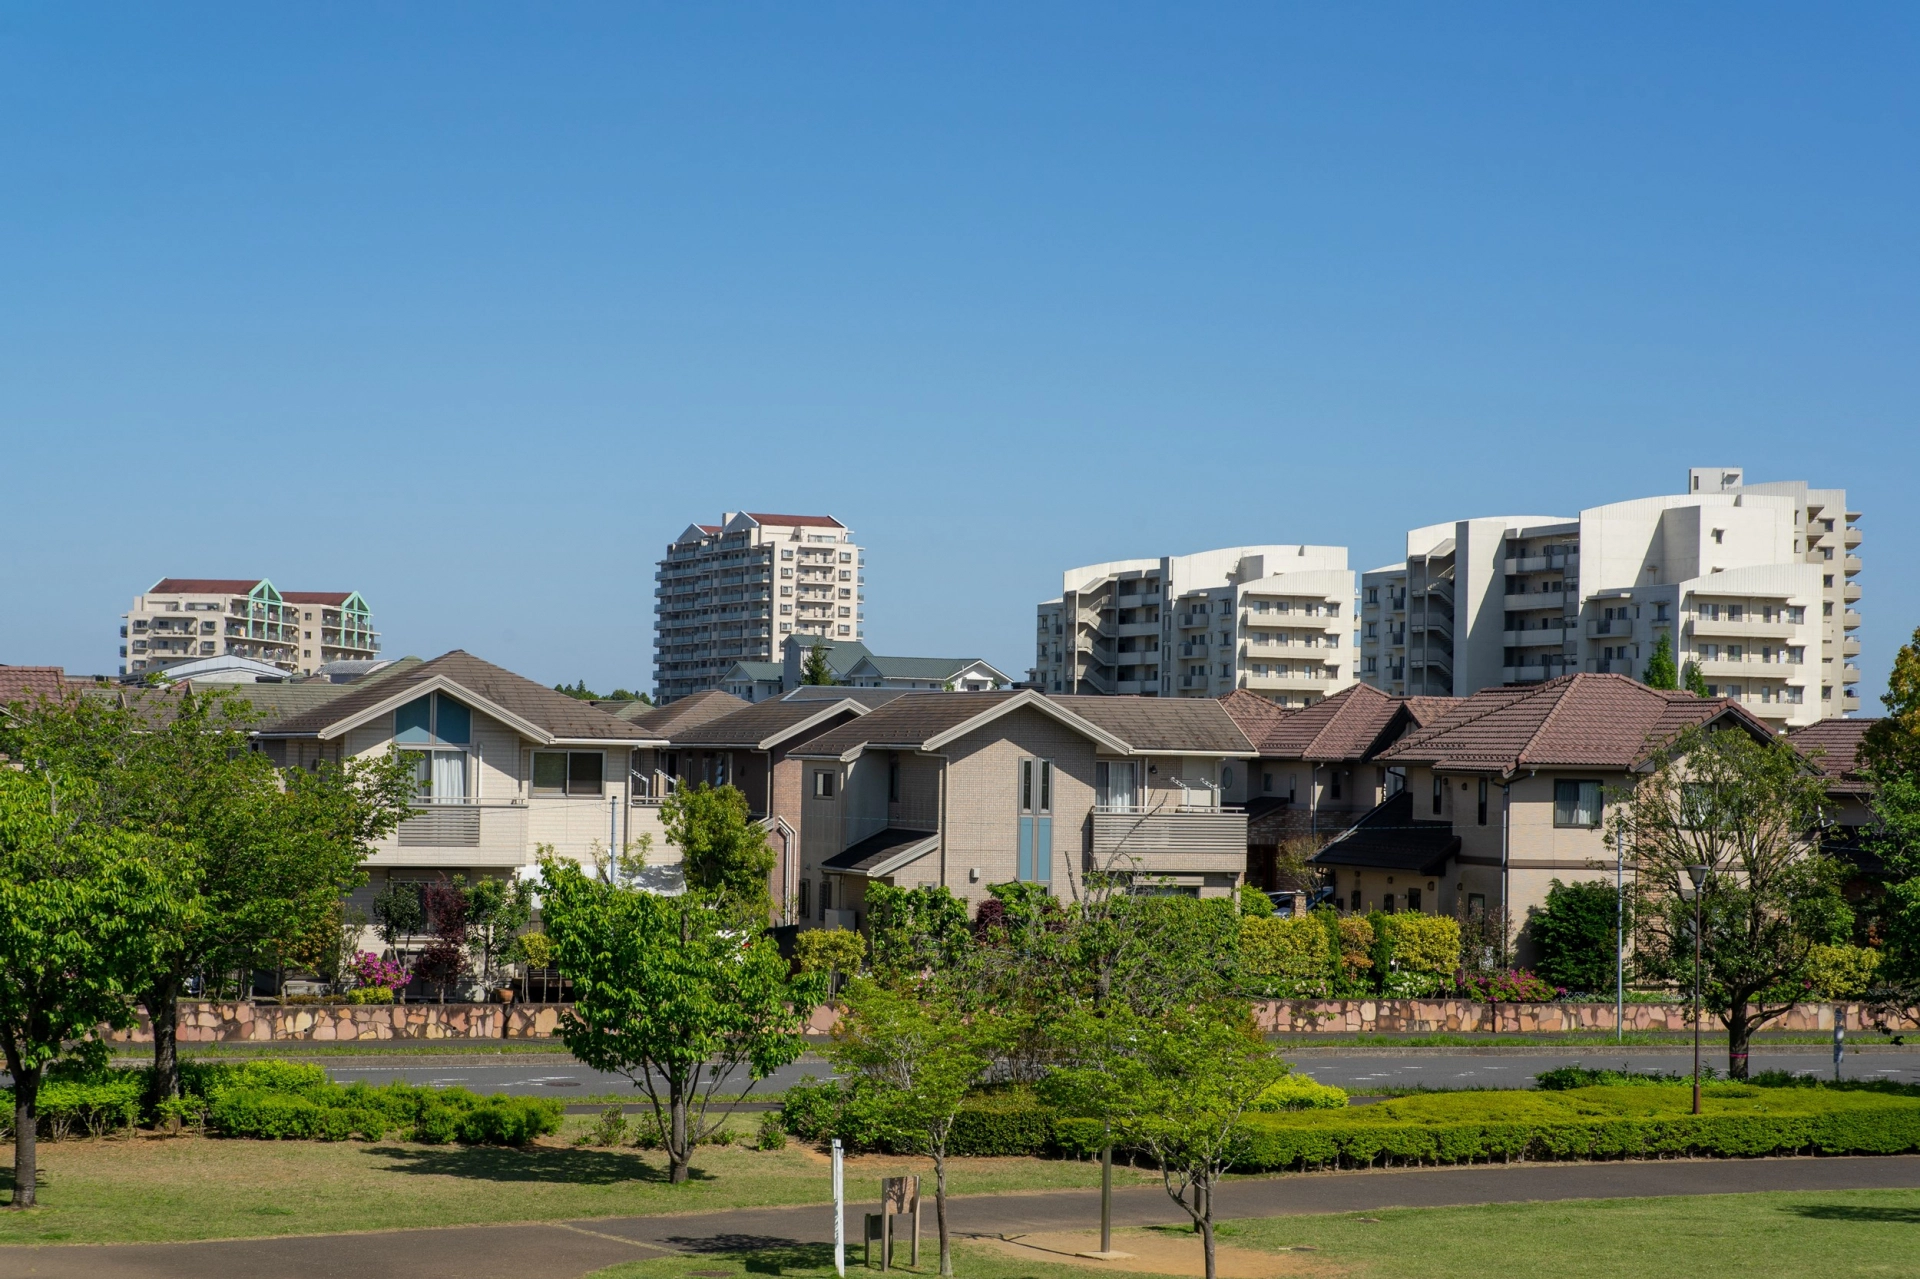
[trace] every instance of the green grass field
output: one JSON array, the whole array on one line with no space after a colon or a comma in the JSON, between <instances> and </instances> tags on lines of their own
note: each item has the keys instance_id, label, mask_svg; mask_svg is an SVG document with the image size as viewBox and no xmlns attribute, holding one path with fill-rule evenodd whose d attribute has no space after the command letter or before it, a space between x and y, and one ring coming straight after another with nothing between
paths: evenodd
<instances>
[{"instance_id":1,"label":"green grass field","mask_svg":"<svg viewBox=\"0 0 1920 1279\"><path fill-rule=\"evenodd\" d=\"M1224 1222L1219 1237L1223 1246L1284 1253L1277 1274L1348 1279L1675 1279L1853 1279L1920 1274L1920 1190L1686 1197L1408 1210ZM833 1274L830 1249L806 1247L672 1257L631 1263L600 1272L595 1279L688 1279L701 1272L825 1279ZM1137 1272L1023 1261L965 1242L956 1250L956 1274L963 1279L1087 1279L1090 1273L1121 1275ZM927 1248L919 1273L934 1274L936 1255ZM1129 1232L1119 1232L1114 1246L1126 1251ZM1183 1231L1198 1259L1199 1241Z\"/></svg>"}]
</instances>

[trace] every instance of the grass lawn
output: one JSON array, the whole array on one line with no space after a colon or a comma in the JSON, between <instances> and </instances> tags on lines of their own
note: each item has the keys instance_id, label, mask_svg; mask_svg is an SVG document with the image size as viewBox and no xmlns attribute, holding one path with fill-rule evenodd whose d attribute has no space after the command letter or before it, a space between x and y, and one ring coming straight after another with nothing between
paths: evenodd
<instances>
[{"instance_id":1,"label":"grass lawn","mask_svg":"<svg viewBox=\"0 0 1920 1279\"><path fill-rule=\"evenodd\" d=\"M827 1157L795 1144L774 1153L734 1147L705 1147L693 1161L693 1180L679 1188L667 1184L664 1156L636 1149L574 1149L568 1140L591 1123L591 1116L569 1116L561 1137L527 1149L421 1145L405 1142L273 1142L195 1137L74 1139L40 1144L41 1209L23 1216L0 1212L0 1243L163 1241L600 1216L692 1212L831 1201ZM1097 1186L1098 1163L1024 1158L952 1160L951 1183L957 1194ZM848 1178L865 1183L892 1172L930 1172L926 1159L857 1156L847 1159ZM0 1143L0 1189L11 1195L11 1145ZM1116 1179L1147 1181L1145 1174L1116 1168Z\"/></svg>"},{"instance_id":2,"label":"grass lawn","mask_svg":"<svg viewBox=\"0 0 1920 1279\"><path fill-rule=\"evenodd\" d=\"M1920 1264L1920 1190L1896 1190L1688 1197L1410 1210L1223 1222L1219 1240L1224 1247L1275 1253L1273 1275L1354 1279L1479 1279L1523 1274L1528 1279L1689 1279L1728 1276L1750 1279L1914 1275ZM681 1256L634 1262L600 1272L595 1279L689 1279L704 1272L825 1279L833 1274L829 1248L803 1247ZM1093 1270L1124 1276L1121 1263L1053 1264L1016 1259L979 1243L956 1248L956 1273L963 1279L1086 1279ZM925 1247L919 1274L935 1273L938 1252ZM1117 1232L1114 1247L1124 1251L1140 1232ZM1199 1241L1182 1230L1197 1261Z\"/></svg>"}]
</instances>

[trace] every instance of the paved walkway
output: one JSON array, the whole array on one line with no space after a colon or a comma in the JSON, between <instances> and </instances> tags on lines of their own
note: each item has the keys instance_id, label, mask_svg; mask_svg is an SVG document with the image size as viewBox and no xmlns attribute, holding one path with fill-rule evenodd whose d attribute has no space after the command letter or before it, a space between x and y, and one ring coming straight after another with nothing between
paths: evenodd
<instances>
[{"instance_id":1,"label":"paved walkway","mask_svg":"<svg viewBox=\"0 0 1920 1279\"><path fill-rule=\"evenodd\" d=\"M618 1262L680 1252L722 1251L748 1247L793 1249L796 1261L820 1261L831 1238L831 1209L811 1206L680 1216L636 1217L199 1243L0 1248L0 1279L573 1279ZM1509 1202L1777 1191L1920 1188L1920 1156L1502 1166L1294 1175L1231 1182L1218 1192L1217 1215L1224 1218ZM1098 1192L1076 1190L957 1198L951 1205L956 1234L995 1235L1098 1226ZM1158 1187L1126 1187L1115 1190L1115 1225L1142 1226L1186 1220ZM850 1233L858 1234L859 1214L872 1205L849 1204ZM931 1235L931 1204L923 1222Z\"/></svg>"}]
</instances>

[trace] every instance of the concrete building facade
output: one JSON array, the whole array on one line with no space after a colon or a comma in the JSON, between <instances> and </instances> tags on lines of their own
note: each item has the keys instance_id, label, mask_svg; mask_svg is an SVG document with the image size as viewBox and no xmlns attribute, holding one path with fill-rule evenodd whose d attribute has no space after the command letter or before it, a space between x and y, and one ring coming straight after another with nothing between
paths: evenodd
<instances>
[{"instance_id":1,"label":"concrete building facade","mask_svg":"<svg viewBox=\"0 0 1920 1279\"><path fill-rule=\"evenodd\" d=\"M366 602L357 592L280 592L269 579L201 579L163 578L135 599L120 625L120 675L136 678L211 657L233 656L266 663L288 674L312 675L324 662L377 660L382 645Z\"/></svg>"},{"instance_id":2,"label":"concrete building facade","mask_svg":"<svg viewBox=\"0 0 1920 1279\"><path fill-rule=\"evenodd\" d=\"M719 525L690 524L669 546L656 571L655 700L661 704L716 686L738 662L778 662L783 642L789 635L855 642L864 637L864 552L844 525L830 516L727 512Z\"/></svg>"},{"instance_id":3,"label":"concrete building facade","mask_svg":"<svg viewBox=\"0 0 1920 1279\"><path fill-rule=\"evenodd\" d=\"M1244 688L1283 706L1307 706L1352 684L1356 677L1353 639L1355 587L1344 546L1270 545L1218 549L1190 555L1112 562L1066 570L1061 596L1037 605L1036 663L1029 677L1039 689L1056 694L1215 697Z\"/></svg>"}]
</instances>

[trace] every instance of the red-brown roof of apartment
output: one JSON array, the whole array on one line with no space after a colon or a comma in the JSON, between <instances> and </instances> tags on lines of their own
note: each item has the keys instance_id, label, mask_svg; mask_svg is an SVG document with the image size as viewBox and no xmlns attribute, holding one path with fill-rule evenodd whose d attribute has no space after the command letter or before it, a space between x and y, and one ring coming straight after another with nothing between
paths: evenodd
<instances>
[{"instance_id":1,"label":"red-brown roof of apartment","mask_svg":"<svg viewBox=\"0 0 1920 1279\"><path fill-rule=\"evenodd\" d=\"M1257 696L1238 689L1221 702L1263 756L1312 760L1339 760L1365 758L1375 748L1397 714L1406 707L1418 726L1427 723L1406 706L1408 699L1393 697L1369 685L1356 684L1311 706L1286 712ZM1454 703L1455 699L1430 698L1422 701Z\"/></svg>"},{"instance_id":2,"label":"red-brown roof of apartment","mask_svg":"<svg viewBox=\"0 0 1920 1279\"><path fill-rule=\"evenodd\" d=\"M1852 719L1832 718L1789 730L1788 739L1828 779L1830 790L1863 793L1871 792L1872 786L1859 767L1858 752L1866 732L1878 721L1873 718Z\"/></svg>"},{"instance_id":3,"label":"red-brown roof of apartment","mask_svg":"<svg viewBox=\"0 0 1920 1279\"><path fill-rule=\"evenodd\" d=\"M1687 727L1729 716L1761 736L1771 737L1773 731L1737 704L1725 699L1704 699L1683 692L1656 690L1620 675L1586 673L1564 676L1533 687L1481 690L1434 726L1411 734L1382 753L1381 759L1424 763L1454 771L1508 773L1523 767L1633 767Z\"/></svg>"},{"instance_id":4,"label":"red-brown roof of apartment","mask_svg":"<svg viewBox=\"0 0 1920 1279\"><path fill-rule=\"evenodd\" d=\"M352 593L348 592L300 592L282 591L281 595L282 599L289 602L324 604L340 604L345 602Z\"/></svg>"},{"instance_id":5,"label":"red-brown roof of apartment","mask_svg":"<svg viewBox=\"0 0 1920 1279\"><path fill-rule=\"evenodd\" d=\"M1432 726L1454 711L1466 699L1449 696L1407 696L1401 700L1416 724L1422 728Z\"/></svg>"},{"instance_id":6,"label":"red-brown roof of apartment","mask_svg":"<svg viewBox=\"0 0 1920 1279\"><path fill-rule=\"evenodd\" d=\"M20 701L34 701L42 698L58 700L68 691L63 668L56 666L20 666L0 665L0 705Z\"/></svg>"},{"instance_id":7,"label":"red-brown roof of apartment","mask_svg":"<svg viewBox=\"0 0 1920 1279\"><path fill-rule=\"evenodd\" d=\"M264 578L242 579L188 579L166 578L153 585L147 593L213 594L246 594L259 584Z\"/></svg>"},{"instance_id":8,"label":"red-brown roof of apartment","mask_svg":"<svg viewBox=\"0 0 1920 1279\"><path fill-rule=\"evenodd\" d=\"M749 517L764 525L793 526L810 526L842 528L846 527L839 521L831 517L823 516L772 514L748 512Z\"/></svg>"}]
</instances>

